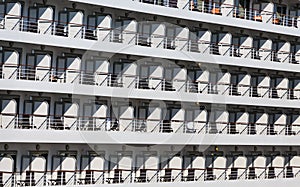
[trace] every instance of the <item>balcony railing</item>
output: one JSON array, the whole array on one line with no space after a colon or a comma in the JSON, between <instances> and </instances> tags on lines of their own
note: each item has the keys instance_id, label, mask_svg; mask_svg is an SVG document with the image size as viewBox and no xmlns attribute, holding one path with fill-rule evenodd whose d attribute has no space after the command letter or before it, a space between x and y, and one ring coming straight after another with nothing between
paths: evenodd
<instances>
[{"instance_id":1,"label":"balcony railing","mask_svg":"<svg viewBox=\"0 0 300 187\"><path fill-rule=\"evenodd\" d=\"M219 168L215 167L205 168L177 168L155 169L125 169L103 170L71 170L39 171L29 170L21 172L14 172L0 171L2 178L1 183L4 187L23 186L46 186L69 185L80 185L105 184L138 183L184 182L222 181L227 180L257 180L285 178L299 178L299 173L287 173L287 167L263 167L234 168L230 167L226 168ZM289 166L289 170L299 170L299 167L293 167ZM276 170L278 172L271 172Z\"/></svg>"},{"instance_id":2,"label":"balcony railing","mask_svg":"<svg viewBox=\"0 0 300 187\"><path fill-rule=\"evenodd\" d=\"M183 91L188 93L226 95L224 96L256 97L278 99L284 99L293 100L300 99L300 89L293 89L285 87L277 87L273 88L268 86L251 86L251 85L223 83L221 82L215 83L196 81L198 82L179 80L168 80L164 78L151 76L149 77L140 77L136 75L122 74L115 74L100 72L88 72L75 69L69 69L55 70L49 67L35 67L4 64L0 70L1 75L0 79L23 80L39 82L41 81L62 84L62 83L77 84L95 86L116 87L123 88L144 89L160 91L166 91L179 92ZM11 70L7 75L4 69L9 66ZM181 87L175 87L174 83L180 83Z\"/></svg>"},{"instance_id":3,"label":"balcony railing","mask_svg":"<svg viewBox=\"0 0 300 187\"><path fill-rule=\"evenodd\" d=\"M125 118L121 118L118 120L111 120L107 117L72 116L61 116L18 114L4 114L0 114L0 129L24 129L47 130L83 131L100 131L105 132L114 131L148 133L172 133L176 134L180 133L191 134L227 134L250 135L265 135L288 136L300 135L300 124L281 124L257 123L235 122L212 122L198 121L176 120L161 120L147 119Z\"/></svg>"},{"instance_id":4,"label":"balcony railing","mask_svg":"<svg viewBox=\"0 0 300 187\"><path fill-rule=\"evenodd\" d=\"M202 1L199 4L199 1L195 0L189 0L187 4L181 8L184 9L189 9L190 11L194 11L211 14L218 15L223 15L223 16L236 18L254 21L270 23L283 26L290 27L298 28L299 18L298 16L292 16L284 14L281 14L269 11L261 10L256 9L252 8L251 9L242 7L243 6L238 6L230 4L223 3L221 4ZM158 1L153 1L149 0L147 1L143 1L141 0L140 2L152 4L157 5L163 5L167 6L163 3L158 3ZM267 20L263 20L263 16L267 16L266 15L269 17ZM173 7L177 7L175 6L170 6Z\"/></svg>"},{"instance_id":5,"label":"balcony railing","mask_svg":"<svg viewBox=\"0 0 300 187\"><path fill-rule=\"evenodd\" d=\"M201 53L209 53L215 55L229 56L241 58L251 57L253 59L258 59L266 61L276 61L276 58L270 58L278 55L276 54L288 53L290 52L274 52L270 49L262 49L256 50L253 48L252 54L243 54L247 47L243 46L234 46L229 43L212 43L209 41L198 40L181 37L168 36L151 33L143 33L131 30L125 30L121 28L93 27L88 25L72 23L63 23L53 20L41 20L51 23L46 31L40 32L37 22L27 21L28 17L18 17L19 21L14 26L10 27L5 27L5 18L0 18L0 23L2 23L1 29L5 29L42 34L48 34L67 37L83 39L98 40L98 32L105 31L105 35L100 38L101 42L110 42L139 45L147 47L160 48ZM292 55L287 55L286 59L280 59L294 64L299 63L297 59L292 57L299 55L297 54ZM69 32L70 27L77 27L77 33L70 35ZM259 52L270 53L266 58L261 58ZM162 38L159 43L153 43L152 39ZM124 37L128 38L125 41Z\"/></svg>"}]
</instances>

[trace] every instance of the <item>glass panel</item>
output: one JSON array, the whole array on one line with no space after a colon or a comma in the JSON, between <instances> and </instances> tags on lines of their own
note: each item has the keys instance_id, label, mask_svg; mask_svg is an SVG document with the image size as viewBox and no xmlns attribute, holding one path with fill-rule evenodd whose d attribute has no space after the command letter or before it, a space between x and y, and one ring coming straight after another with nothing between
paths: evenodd
<instances>
[{"instance_id":1,"label":"glass panel","mask_svg":"<svg viewBox=\"0 0 300 187\"><path fill-rule=\"evenodd\" d=\"M58 117L62 116L63 112L63 107L62 103L56 103L55 106L55 116Z\"/></svg>"},{"instance_id":2,"label":"glass panel","mask_svg":"<svg viewBox=\"0 0 300 187\"><path fill-rule=\"evenodd\" d=\"M25 101L25 103L24 114L31 115L32 113L33 105L32 101Z\"/></svg>"}]
</instances>

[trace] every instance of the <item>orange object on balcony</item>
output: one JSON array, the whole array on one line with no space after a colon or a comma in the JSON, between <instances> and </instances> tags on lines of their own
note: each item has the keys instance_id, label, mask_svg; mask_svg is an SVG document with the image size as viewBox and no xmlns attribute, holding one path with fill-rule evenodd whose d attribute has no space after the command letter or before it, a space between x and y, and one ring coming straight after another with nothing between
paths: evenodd
<instances>
[{"instance_id":1,"label":"orange object on balcony","mask_svg":"<svg viewBox=\"0 0 300 187\"><path fill-rule=\"evenodd\" d=\"M262 16L258 15L260 16L254 16L254 20L257 21L262 21Z\"/></svg>"},{"instance_id":2,"label":"orange object on balcony","mask_svg":"<svg viewBox=\"0 0 300 187\"><path fill-rule=\"evenodd\" d=\"M280 23L280 19L278 18L274 18L273 20L273 24L279 24Z\"/></svg>"},{"instance_id":3,"label":"orange object on balcony","mask_svg":"<svg viewBox=\"0 0 300 187\"><path fill-rule=\"evenodd\" d=\"M220 8L213 8L211 12L213 14L221 14Z\"/></svg>"}]
</instances>

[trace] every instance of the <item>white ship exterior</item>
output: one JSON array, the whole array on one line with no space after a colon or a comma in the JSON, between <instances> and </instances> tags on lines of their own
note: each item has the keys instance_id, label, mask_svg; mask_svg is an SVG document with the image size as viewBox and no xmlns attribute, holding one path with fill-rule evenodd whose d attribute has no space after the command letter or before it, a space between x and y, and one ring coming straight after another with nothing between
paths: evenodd
<instances>
[{"instance_id":1,"label":"white ship exterior","mask_svg":"<svg viewBox=\"0 0 300 187\"><path fill-rule=\"evenodd\" d=\"M0 187L47 186L138 186L184 187L209 186L254 186L259 187L300 186L300 3L296 0L285 1L279 0L63 0L1 0L0 5Z\"/></svg>"}]
</instances>

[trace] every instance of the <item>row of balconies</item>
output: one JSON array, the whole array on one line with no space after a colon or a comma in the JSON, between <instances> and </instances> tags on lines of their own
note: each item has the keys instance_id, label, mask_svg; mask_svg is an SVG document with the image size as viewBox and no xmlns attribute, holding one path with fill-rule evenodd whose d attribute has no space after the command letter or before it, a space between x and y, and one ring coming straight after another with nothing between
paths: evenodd
<instances>
[{"instance_id":1,"label":"row of balconies","mask_svg":"<svg viewBox=\"0 0 300 187\"><path fill-rule=\"evenodd\" d=\"M106 101L104 97L103 100L87 101L83 98L79 96L64 99L52 98L46 94L40 93L38 98L33 96L28 100L15 97L0 100L1 105L0 116L0 127L3 129L25 129L48 130L98 131L142 132L147 133L182 133L205 134L229 134L252 135L300 135L300 115L295 111L291 113L278 110L267 111L249 108L243 111L232 108L227 110L211 106L200 106L194 103L187 103L183 106L172 103L166 103L165 108L154 103L150 105L146 100L142 105L139 101L131 100L130 104L119 101Z\"/></svg>"},{"instance_id":2,"label":"row of balconies","mask_svg":"<svg viewBox=\"0 0 300 187\"><path fill-rule=\"evenodd\" d=\"M68 19L57 21L53 20L54 12L53 7L47 6L40 11L49 11L48 17L42 17L46 14L40 14L43 16L30 19L20 16L21 11L17 11L13 9L2 17L0 21L2 29L13 30L36 33L47 35L47 34L74 38L97 40L103 42L112 42L133 45L131 44L150 47L175 50L210 54L235 57L287 63L299 63L300 57L300 44L291 44L287 41L279 41L263 38L254 39L250 36L246 35L242 36L236 36L224 31L215 32L213 33L204 29L196 30L163 23L143 21L139 22L132 18L124 18L113 20L111 16L107 14L97 14L88 16L89 24L84 26L83 20L84 16L82 10L68 10L60 12L60 19ZM36 21L27 21L27 19L32 20Z\"/></svg>"},{"instance_id":3,"label":"row of balconies","mask_svg":"<svg viewBox=\"0 0 300 187\"><path fill-rule=\"evenodd\" d=\"M270 124L269 122L262 123L238 122L216 122L196 121L174 120L159 120L128 118L112 119L109 117L98 117L90 116L92 117L84 116L86 117L68 116L66 115L62 116L32 115L26 114L14 116L13 114L0 114L0 127L3 129L24 129L47 130L62 130L85 131L108 131L133 132L156 133L172 133L207 134L225 134L248 135L286 135L288 136L300 134L300 124L293 122L292 124L285 122L280 123L276 122Z\"/></svg>"},{"instance_id":4,"label":"row of balconies","mask_svg":"<svg viewBox=\"0 0 300 187\"><path fill-rule=\"evenodd\" d=\"M16 186L42 186L65 185L79 185L100 184L123 183L146 183L169 182L196 182L216 180L218 181L227 180L274 179L281 178L298 178L300 175L300 157L294 154L281 156L277 151L268 155L264 155L260 152L253 152L245 157L242 152L237 152L232 155L224 156L224 152L214 152L214 154L203 156L199 153L195 155L179 156L180 155L158 156L154 154L137 155L135 164L131 154L127 154L109 155L109 162L101 155L90 155L82 156L81 163L77 161L76 155L67 155L63 156L57 155L52 155L52 164L51 171L46 170L49 160L42 156L29 156L23 155L22 160L23 165L20 172L14 172L13 167L13 161L11 157L7 156L2 157L0 161L1 165L0 176L0 184L5 187ZM77 164L81 166L77 170Z\"/></svg>"},{"instance_id":5,"label":"row of balconies","mask_svg":"<svg viewBox=\"0 0 300 187\"><path fill-rule=\"evenodd\" d=\"M134 0L140 2L145 3L187 10L194 11L227 17L243 19L252 21L261 22L265 24L272 24L284 26L298 28L299 26L299 15L300 11L296 5L296 3L294 8L293 5L288 6L284 4L275 4L272 2L260 2L256 1L254 2L249 0L241 2L242 4L239 2L231 0L203 1L205 0L187 0L179 1L175 0L173 1L151 0Z\"/></svg>"},{"instance_id":6,"label":"row of balconies","mask_svg":"<svg viewBox=\"0 0 300 187\"><path fill-rule=\"evenodd\" d=\"M280 124L276 123L268 124L270 123L253 123L231 122L212 122L168 120L128 119L124 118L116 119L107 118L89 117L59 116L52 117L40 115L28 115L14 116L11 114L0 114L0 129L24 129L47 130L62 130L85 131L100 131L107 132L111 131L130 132L159 133L178 133L201 134L225 134L248 135L284 135L288 136L300 134L300 124L290 124L284 123Z\"/></svg>"},{"instance_id":7,"label":"row of balconies","mask_svg":"<svg viewBox=\"0 0 300 187\"><path fill-rule=\"evenodd\" d=\"M51 58L46 63L44 57L42 62L36 62L37 66L19 66L17 61L4 63L0 68L0 79L21 80L27 80L37 82L50 82L60 84L64 83L106 87L114 87L131 89L154 90L161 91L184 92L194 94L209 94L229 96L248 97L256 97L278 99L296 100L300 98L299 79L280 76L271 75L251 73L227 72L216 72L203 69L195 69L191 70L179 67L164 67L160 65L139 65L134 62L130 63L122 70L118 73L109 73L108 61L104 60L100 63L98 69L105 65L107 69L106 71L101 70L101 72L96 68L94 72L88 72L80 68L81 60L78 58L71 57L66 59L70 63L67 69L51 68ZM137 75L139 70L146 69L151 72L141 75ZM173 76L166 74L167 71L174 72Z\"/></svg>"}]
</instances>

